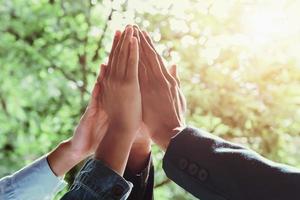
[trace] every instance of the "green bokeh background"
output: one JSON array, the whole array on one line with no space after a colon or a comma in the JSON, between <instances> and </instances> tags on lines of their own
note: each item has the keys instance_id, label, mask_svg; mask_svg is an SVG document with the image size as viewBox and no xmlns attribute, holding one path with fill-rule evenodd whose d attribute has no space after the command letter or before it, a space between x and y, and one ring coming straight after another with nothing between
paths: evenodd
<instances>
[{"instance_id":1,"label":"green bokeh background","mask_svg":"<svg viewBox=\"0 0 300 200\"><path fill-rule=\"evenodd\" d=\"M188 124L200 127L216 135L252 148L269 159L300 167L300 121L300 68L299 64L300 40L295 36L268 38L267 42L261 44L245 31L245 25L241 20L247 7L276 7L276 1L244 1L232 0L228 1L190 0L175 1L167 0L148 1L144 0L121 1L79 0L0 0L0 156L0 177L10 174L50 151L60 142L72 136L73 131L89 99L91 88L98 72L100 64L106 61L114 31L123 28L128 23L134 23L148 31L153 38L158 50L164 58L167 65L178 64L182 87L188 102L187 120ZM155 177L155 199L196 199L167 179L161 167L163 154L157 147L153 145L153 153L156 172ZM79 167L79 165L66 175L66 180L71 183ZM290 9L299 6L299 1L286 1L285 9ZM62 191L56 198L63 195Z\"/></svg>"}]
</instances>

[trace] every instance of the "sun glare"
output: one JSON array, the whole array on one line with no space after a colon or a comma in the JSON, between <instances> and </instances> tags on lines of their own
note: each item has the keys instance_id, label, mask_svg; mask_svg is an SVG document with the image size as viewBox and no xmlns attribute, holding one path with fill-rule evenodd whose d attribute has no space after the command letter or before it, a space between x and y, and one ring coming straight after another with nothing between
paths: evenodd
<instances>
[{"instance_id":1,"label":"sun glare","mask_svg":"<svg viewBox=\"0 0 300 200\"><path fill-rule=\"evenodd\" d=\"M292 16L290 10L280 8L268 7L259 8L255 7L247 10L244 14L242 18L242 23L244 34L248 36L251 41L257 44L266 44L270 42L286 39L292 36L295 36L295 34L299 34L299 27L296 25L299 24L295 20L294 16Z\"/></svg>"}]
</instances>

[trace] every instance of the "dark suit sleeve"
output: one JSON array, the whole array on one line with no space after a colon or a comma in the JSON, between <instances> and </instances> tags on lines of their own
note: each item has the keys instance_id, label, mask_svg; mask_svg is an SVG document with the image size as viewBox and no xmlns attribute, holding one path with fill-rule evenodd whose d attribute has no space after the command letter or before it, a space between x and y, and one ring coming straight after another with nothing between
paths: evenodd
<instances>
[{"instance_id":1,"label":"dark suit sleeve","mask_svg":"<svg viewBox=\"0 0 300 200\"><path fill-rule=\"evenodd\" d=\"M124 174L125 179L133 184L133 187L131 192L127 200L152 200L153 198L154 175L154 168L151 155L150 154L148 163L145 169L138 174L132 173L127 167Z\"/></svg>"},{"instance_id":2,"label":"dark suit sleeve","mask_svg":"<svg viewBox=\"0 0 300 200\"><path fill-rule=\"evenodd\" d=\"M183 130L171 140L165 155L163 162L163 167L168 177L195 196L203 200L293 200L300 199L300 170L295 168L273 162L264 158L250 149L231 143L196 128L188 127Z\"/></svg>"}]
</instances>

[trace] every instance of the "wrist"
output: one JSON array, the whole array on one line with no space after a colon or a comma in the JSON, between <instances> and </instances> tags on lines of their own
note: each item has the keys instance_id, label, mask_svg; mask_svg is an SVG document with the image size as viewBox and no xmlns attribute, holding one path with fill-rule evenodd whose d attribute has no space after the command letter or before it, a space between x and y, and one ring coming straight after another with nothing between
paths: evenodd
<instances>
[{"instance_id":1,"label":"wrist","mask_svg":"<svg viewBox=\"0 0 300 200\"><path fill-rule=\"evenodd\" d=\"M73 140L69 140L63 143L65 144L62 144L66 146L66 151L68 154L70 158L70 161L74 162L78 162L78 163L86 158L89 154L89 152L87 152L87 150L78 149L77 145L73 145L75 144L71 141Z\"/></svg>"},{"instance_id":2,"label":"wrist","mask_svg":"<svg viewBox=\"0 0 300 200\"><path fill-rule=\"evenodd\" d=\"M126 119L125 121L120 119L111 119L109 123L108 129L111 131L122 134L123 135L135 136L138 131L140 128L140 123L131 124L133 123L129 122ZM124 117L120 117L118 118L122 118Z\"/></svg>"},{"instance_id":3,"label":"wrist","mask_svg":"<svg viewBox=\"0 0 300 200\"><path fill-rule=\"evenodd\" d=\"M131 149L130 152L128 159L127 166L130 171L135 174L137 174L141 172L146 167L149 160L149 157L151 153L151 142L147 143L149 144L141 145L136 145L134 144Z\"/></svg>"},{"instance_id":4,"label":"wrist","mask_svg":"<svg viewBox=\"0 0 300 200\"><path fill-rule=\"evenodd\" d=\"M132 145L131 149L130 154L138 155L142 155L149 154L151 151L151 140L152 139L148 138L143 141L134 141L134 143Z\"/></svg>"},{"instance_id":5,"label":"wrist","mask_svg":"<svg viewBox=\"0 0 300 200\"><path fill-rule=\"evenodd\" d=\"M156 132L157 137L153 138L153 139L158 146L164 151L166 151L172 138L174 137L185 128L181 126L171 129L163 129L157 132Z\"/></svg>"},{"instance_id":6,"label":"wrist","mask_svg":"<svg viewBox=\"0 0 300 200\"><path fill-rule=\"evenodd\" d=\"M61 143L51 152L49 154L47 157L48 162L50 167L54 174L58 176L62 176L77 164L82 160L82 157L81 157L73 152L72 151L71 145L70 141L65 141Z\"/></svg>"},{"instance_id":7,"label":"wrist","mask_svg":"<svg viewBox=\"0 0 300 200\"><path fill-rule=\"evenodd\" d=\"M124 172L128 158L130 150L134 141L136 134L137 133L128 132L118 129L118 127L114 127L112 128L108 128L107 133L106 133L104 138L100 145L98 147L95 153L95 159L101 160L102 161L114 171L122 176Z\"/></svg>"}]
</instances>

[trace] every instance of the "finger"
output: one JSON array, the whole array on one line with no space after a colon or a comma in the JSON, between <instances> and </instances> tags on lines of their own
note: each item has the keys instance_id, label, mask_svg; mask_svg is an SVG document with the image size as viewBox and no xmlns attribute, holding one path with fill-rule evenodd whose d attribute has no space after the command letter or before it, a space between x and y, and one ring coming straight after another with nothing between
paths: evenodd
<instances>
[{"instance_id":1,"label":"finger","mask_svg":"<svg viewBox=\"0 0 300 200\"><path fill-rule=\"evenodd\" d=\"M160 64L158 59L157 58L157 54L147 41L145 37L142 33L143 32L138 32L140 33L141 45L140 45L142 49L142 61L144 61L147 66L149 66L146 71L152 73L152 75L150 73L150 76L154 76L159 80L164 79L166 79L165 78L161 70Z\"/></svg>"},{"instance_id":2,"label":"finger","mask_svg":"<svg viewBox=\"0 0 300 200\"><path fill-rule=\"evenodd\" d=\"M114 54L114 52L118 43L118 40L119 42L121 35L121 33L118 29L115 33L114 39L112 45L111 52L110 50L109 58L107 66L108 66L107 71L108 75L111 68L112 59Z\"/></svg>"},{"instance_id":3,"label":"finger","mask_svg":"<svg viewBox=\"0 0 300 200\"><path fill-rule=\"evenodd\" d=\"M137 38L133 37L132 38L130 42L130 52L128 60L127 71L127 78L130 80L134 79L138 79L138 70L139 54L138 43Z\"/></svg>"},{"instance_id":4,"label":"finger","mask_svg":"<svg viewBox=\"0 0 300 200\"><path fill-rule=\"evenodd\" d=\"M170 69L169 68L169 72L171 75L176 81L178 86L180 87L180 80L178 75L177 66L176 65L172 65Z\"/></svg>"},{"instance_id":5,"label":"finger","mask_svg":"<svg viewBox=\"0 0 300 200\"><path fill-rule=\"evenodd\" d=\"M95 99L97 99L100 93L100 83L98 82L96 82L92 91L92 100Z\"/></svg>"},{"instance_id":6,"label":"finger","mask_svg":"<svg viewBox=\"0 0 300 200\"><path fill-rule=\"evenodd\" d=\"M140 38L139 31L139 27L137 25L133 25L133 29L134 31L133 36L137 38L138 40L138 44L140 44Z\"/></svg>"},{"instance_id":7,"label":"finger","mask_svg":"<svg viewBox=\"0 0 300 200\"><path fill-rule=\"evenodd\" d=\"M180 108L180 112L178 113L184 113L186 109L186 101L182 92L180 89L180 81L178 74L177 67L176 65L172 65L170 69L169 68L169 72L173 77L176 81L179 88L179 89L177 89L179 101Z\"/></svg>"},{"instance_id":8,"label":"finger","mask_svg":"<svg viewBox=\"0 0 300 200\"><path fill-rule=\"evenodd\" d=\"M98 99L100 92L100 88L101 82L105 76L105 71L107 67L106 65L102 64L101 63L99 75L98 76L96 82L92 91L92 99Z\"/></svg>"},{"instance_id":9,"label":"finger","mask_svg":"<svg viewBox=\"0 0 300 200\"><path fill-rule=\"evenodd\" d=\"M153 49L157 56L157 58L160 64L161 70L163 73L166 79L173 85L175 85L176 81L175 80L170 74L165 66L161 57L157 52L154 47L154 45L151 38L147 32L146 31L142 31L143 36L144 36L148 43Z\"/></svg>"},{"instance_id":10,"label":"finger","mask_svg":"<svg viewBox=\"0 0 300 200\"><path fill-rule=\"evenodd\" d=\"M133 36L133 30L132 26L127 26L125 32L124 40L122 42L120 50L118 57L118 60L117 65L118 69L116 71L118 77L124 77L126 73L127 63L128 58L129 54L129 48L131 41L131 40Z\"/></svg>"},{"instance_id":11,"label":"finger","mask_svg":"<svg viewBox=\"0 0 300 200\"><path fill-rule=\"evenodd\" d=\"M141 62L139 62L138 71L139 81L140 85L143 85L147 83L148 79L147 73L147 69L145 65Z\"/></svg>"},{"instance_id":12,"label":"finger","mask_svg":"<svg viewBox=\"0 0 300 200\"><path fill-rule=\"evenodd\" d=\"M117 65L119 52L122 44L122 42L124 39L125 35L125 31L123 31L121 35L119 41L118 39L117 46L115 48L111 62L109 74L108 72L107 75L109 77L113 75L117 69Z\"/></svg>"}]
</instances>

